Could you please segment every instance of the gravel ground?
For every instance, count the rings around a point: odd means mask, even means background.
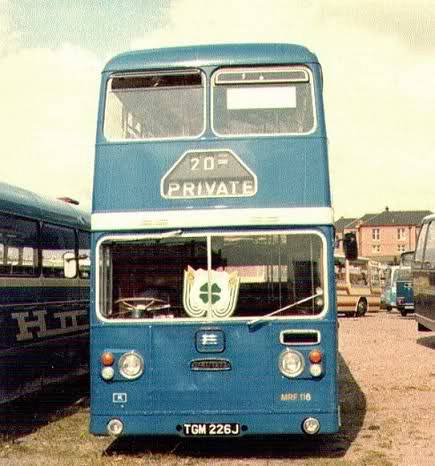
[[[0,408],[0,466],[21,465],[171,465],[274,465],[383,466],[435,466],[434,438],[435,430],[435,370],[434,363],[435,333],[418,334],[413,316],[402,318],[398,313],[370,313],[364,318],[340,318],[340,385],[343,427],[339,434],[326,437],[307,438],[299,436],[289,436],[278,438],[247,438],[231,441],[222,439],[193,441],[176,438],[149,438],[125,439],[95,438],[88,433],[88,389],[86,381],[53,388],[37,396],[15,402]]]
[[[388,313],[380,312],[361,319],[340,319],[340,350],[348,369],[352,375],[362,396],[365,400],[365,411],[362,425],[344,458],[353,459],[360,456],[360,452],[368,450],[377,451],[384,455],[395,465],[415,466],[420,465],[435,465],[435,337],[433,333],[418,333],[416,323],[412,315],[406,318],[401,317],[398,313]]]

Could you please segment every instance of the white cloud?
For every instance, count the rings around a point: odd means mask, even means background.
[[[13,30],[11,19],[8,13],[11,6],[9,0],[0,0],[0,58],[2,54],[16,46],[16,41],[18,37],[17,32]]]
[[[93,55],[79,48],[68,45],[62,45],[54,49],[14,49],[6,51],[0,59],[0,70],[2,146],[2,162],[1,180],[53,197],[64,195],[79,199],[85,209],[90,207],[93,159],[95,136],[99,72],[102,65]]]
[[[147,48],[202,43],[225,42],[287,42],[304,44],[317,53],[324,69],[326,113],[330,146],[330,162],[335,205],[337,214],[354,215],[382,209],[386,205],[399,209],[435,208],[435,188],[433,183],[435,135],[432,124],[435,120],[435,89],[433,85],[435,41],[435,5],[432,0],[367,0],[359,2],[277,0],[266,2],[262,0],[223,0],[211,3],[192,0],[176,0],[168,11],[169,15],[161,28],[133,42],[131,48]]]

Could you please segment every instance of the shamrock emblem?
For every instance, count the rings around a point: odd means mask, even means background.
[[[211,287],[211,297],[212,305],[214,304],[221,299],[220,294],[222,290],[221,289],[216,283],[213,283]],[[200,298],[204,303],[204,304],[208,303],[208,287],[207,283],[203,283],[205,284],[200,287]]]

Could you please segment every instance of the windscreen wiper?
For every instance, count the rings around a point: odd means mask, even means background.
[[[160,235],[159,236],[164,238],[181,235],[184,232],[180,229],[176,230],[174,230],[166,232],[165,232]]]
[[[162,233],[158,235],[157,239],[161,239],[174,237],[182,234],[183,232],[183,230],[179,229],[177,230],[173,230]],[[139,242],[144,240],[143,236],[136,236],[132,238],[127,239],[129,240],[127,241],[134,241]]]
[[[298,305],[308,301],[315,298],[323,295],[323,290],[318,288],[317,293],[311,296],[305,298],[294,303],[290,304],[270,313],[263,316],[257,318],[248,322],[247,325],[250,326],[255,324],[262,320],[280,313]]]

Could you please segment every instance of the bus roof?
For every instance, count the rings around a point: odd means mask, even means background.
[[[160,69],[168,68],[222,65],[222,66],[272,64],[293,64],[318,63],[317,56],[304,47],[299,45],[278,43],[271,43],[265,44],[254,43],[250,44],[216,44],[178,47],[162,48],[128,52],[117,55],[108,62],[104,70],[105,72],[142,70],[148,68]]]
[[[0,182],[0,212],[14,214],[25,217],[51,222],[57,224],[72,226],[86,230],[90,229],[90,215],[65,202],[44,197],[30,191],[10,185],[6,183]]]

